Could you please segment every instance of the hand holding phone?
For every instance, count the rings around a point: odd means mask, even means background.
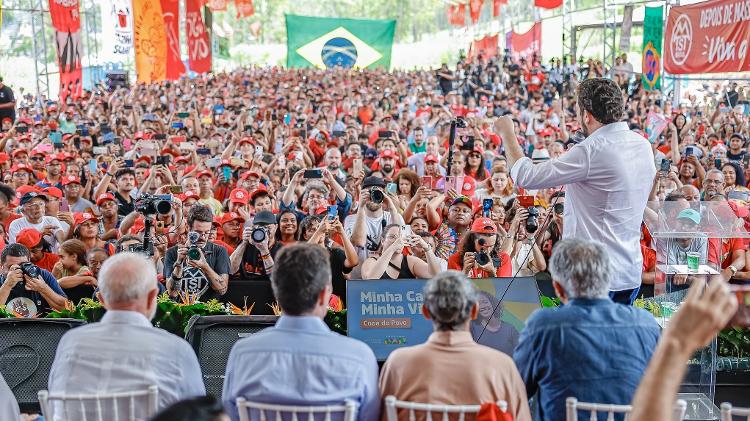
[[[306,169],[303,174],[303,178],[308,179],[318,179],[322,178],[322,170],[320,169]]]

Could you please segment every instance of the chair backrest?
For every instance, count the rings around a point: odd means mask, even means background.
[[[730,403],[725,402],[721,404],[721,421],[733,421],[733,416],[745,416],[747,421],[750,421],[750,408],[733,408]]]
[[[351,400],[347,400],[341,405],[302,406],[269,404],[249,401],[239,396],[236,401],[240,421],[248,421],[256,419],[260,421],[281,421],[285,414],[287,419],[291,418],[292,421],[314,421],[322,416],[325,421],[330,421],[333,414],[343,414],[343,421],[356,421],[358,410],[358,406],[356,402]],[[251,418],[252,410],[256,410],[258,414],[258,418]]]
[[[59,394],[49,394],[47,390],[40,390],[38,395],[42,413],[46,421],[144,421],[158,412],[158,386],[150,386],[146,389],[126,392],[106,394],[71,395]]]
[[[398,409],[404,409],[408,411],[410,421],[416,419],[416,411],[425,412],[425,417],[427,421],[432,421],[432,413],[442,413],[441,419],[447,421],[452,414],[458,414],[458,421],[464,421],[465,415],[470,414],[476,414],[480,411],[481,405],[449,405],[437,404],[419,403],[397,400],[396,396],[390,395],[385,398],[385,408],[388,421],[398,421]],[[496,402],[497,406],[504,412],[507,411],[507,402],[501,400]]]
[[[578,410],[590,411],[590,420],[594,421],[598,420],[598,413],[607,413],[607,421],[614,421],[616,414],[624,414],[625,420],[632,411],[632,405],[624,405],[604,404],[580,402],[574,397],[570,397],[566,399],[566,421],[578,421]],[[676,401],[673,413],[673,421],[682,421],[685,414],[687,405],[686,401],[680,399]]]

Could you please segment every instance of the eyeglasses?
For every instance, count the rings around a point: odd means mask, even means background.
[[[28,158],[32,161],[43,161],[44,159],[43,157],[39,157],[35,156],[30,158]]]
[[[37,208],[44,207],[46,203],[42,202],[32,202],[30,203],[26,203],[24,206],[24,208]]]

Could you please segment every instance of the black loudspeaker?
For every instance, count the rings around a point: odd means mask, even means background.
[[[193,316],[188,323],[186,339],[190,343],[197,355],[201,369],[207,393],[221,400],[222,394],[224,377],[229,354],[235,342],[244,337],[249,336],[275,324],[279,316]]]
[[[130,89],[129,76],[127,72],[119,71],[111,71],[106,73],[108,90],[113,91],[120,87]]]
[[[20,406],[22,412],[39,412],[38,391],[47,389],[49,374],[59,341],[64,333],[73,328],[85,324],[83,320],[71,319],[33,319],[9,318],[0,320],[0,372],[8,384]]]

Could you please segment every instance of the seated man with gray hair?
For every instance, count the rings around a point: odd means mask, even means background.
[[[424,302],[422,309],[423,316],[433,322],[433,332],[425,344],[396,349],[391,353],[382,369],[380,380],[380,390],[383,397],[393,395],[400,400],[433,404],[472,405],[503,400],[508,403],[508,411],[515,420],[530,420],[530,415],[527,397],[522,380],[512,359],[504,353],[475,342],[469,329],[471,320],[476,319],[479,310],[477,293],[473,285],[462,272],[446,271],[429,280],[424,288]]]
[[[152,326],[151,321],[156,312],[158,291],[156,270],[152,262],[141,254],[126,252],[116,254],[105,261],[99,273],[99,297],[107,311],[100,322],[89,324],[66,332],[59,343],[49,377],[49,394],[107,394],[145,390],[154,384],[158,389],[158,407],[163,408],[182,399],[205,395],[205,389],[199,364],[195,353],[185,340],[164,330]],[[129,405],[123,404],[120,408],[120,420],[124,418]],[[105,419],[116,419],[112,412],[105,412]],[[143,419],[145,414],[137,412],[133,419]],[[78,414],[67,419],[84,419],[83,415]],[[113,407],[107,406],[104,411],[112,411]],[[87,419],[93,419],[93,413],[89,413]],[[139,409],[147,405],[137,405]]]
[[[514,353],[514,359],[525,384],[528,396],[538,395],[537,399],[539,403],[538,420],[558,420],[565,412],[565,399],[574,396],[580,401],[607,404],[629,404],[653,353],[661,331],[653,316],[644,310],[613,302],[608,296],[611,268],[606,251],[601,243],[568,238],[558,243],[553,250],[549,265],[555,291],[563,305],[559,307],[539,309],[529,317]]]

